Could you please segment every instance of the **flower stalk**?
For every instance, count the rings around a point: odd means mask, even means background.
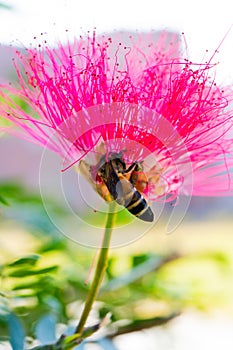
[[[88,317],[98,294],[99,289],[105,273],[107,267],[108,257],[109,248],[113,229],[115,222],[116,217],[116,213],[115,209],[116,205],[115,201],[109,203],[109,210],[106,222],[104,235],[102,244],[98,259],[97,265],[92,283],[88,293],[84,308],[79,323],[76,328],[75,333],[82,334]]]

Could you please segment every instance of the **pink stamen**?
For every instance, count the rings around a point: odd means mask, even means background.
[[[25,54],[17,51],[14,61],[19,87],[2,85],[0,94],[1,100],[0,110],[1,116],[13,122],[16,127],[13,132],[40,144],[59,154],[66,161],[65,171],[92,152],[95,152],[101,142],[105,144],[106,159],[111,152],[120,152],[125,149],[124,158],[129,165],[136,161],[141,162],[151,154],[156,158],[162,170],[157,178],[149,169],[146,175],[151,186],[145,189],[150,197],[158,201],[164,194],[172,198],[187,191],[189,180],[193,175],[193,195],[233,195],[233,177],[232,173],[233,155],[233,139],[232,135],[233,119],[232,101],[233,93],[231,86],[219,87],[215,84],[213,70],[217,66],[213,61],[215,55],[225,38],[221,41],[216,50],[206,63],[192,62],[180,54],[180,40],[177,35],[164,32],[159,36],[152,33],[142,34],[116,33],[111,36],[96,36],[95,31],[92,36],[82,37],[64,45],[59,43],[57,48],[50,48],[47,44],[34,48],[27,48]],[[164,183],[165,192],[160,196],[157,192],[160,182]],[[26,111],[18,105],[15,98],[23,100],[27,106]],[[189,49],[185,41],[186,53]],[[158,181],[153,184],[152,179]]]

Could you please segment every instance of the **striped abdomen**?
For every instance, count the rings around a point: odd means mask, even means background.
[[[154,215],[152,211],[147,202],[140,192],[135,189],[130,182],[129,182],[125,180],[124,181],[120,181],[121,184],[120,189],[117,185],[118,189],[118,197],[116,198],[116,202],[121,205],[122,205],[133,215],[144,221],[151,222],[154,220]]]

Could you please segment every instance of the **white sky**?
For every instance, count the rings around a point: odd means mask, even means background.
[[[73,33],[79,34],[81,30],[92,30],[95,26],[99,32],[117,29],[145,30],[166,28],[184,31],[188,45],[191,59],[197,61],[202,60],[207,48],[211,53],[215,50],[233,22],[233,0],[197,0],[193,1],[183,0],[118,0],[114,1],[109,0],[3,0],[1,2],[14,6],[12,11],[0,9],[0,41],[4,43],[18,40],[25,45],[32,41],[32,38],[42,32],[47,32],[51,41],[64,37],[65,29],[69,29]],[[220,53],[216,59],[221,62],[218,69],[220,80],[233,81],[233,27],[220,49]]]

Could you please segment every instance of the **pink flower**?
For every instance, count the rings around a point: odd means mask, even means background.
[[[158,200],[166,195],[169,201],[181,194],[206,195],[214,196],[233,195],[233,178],[232,174],[233,156],[233,135],[231,130],[233,123],[233,111],[231,106],[233,94],[229,87],[218,87],[210,76],[215,66],[210,62],[195,65],[180,54],[181,43],[177,36],[166,33],[132,34],[122,33],[96,38],[95,34],[86,38],[81,38],[65,45],[59,44],[57,48],[50,48],[45,43],[43,47],[29,48],[25,52],[17,52],[18,57],[15,61],[19,86],[2,86],[1,95],[2,103],[0,109],[1,115],[14,123],[17,128],[17,133],[60,154],[66,162],[65,168],[80,162],[83,171],[93,185],[98,187],[98,171],[92,173],[103,155],[108,159],[108,155],[121,152],[127,167],[136,162],[142,162],[144,175],[146,179],[141,191],[152,200]],[[27,109],[21,108],[15,96],[26,102]],[[100,192],[104,198],[103,187]]]

